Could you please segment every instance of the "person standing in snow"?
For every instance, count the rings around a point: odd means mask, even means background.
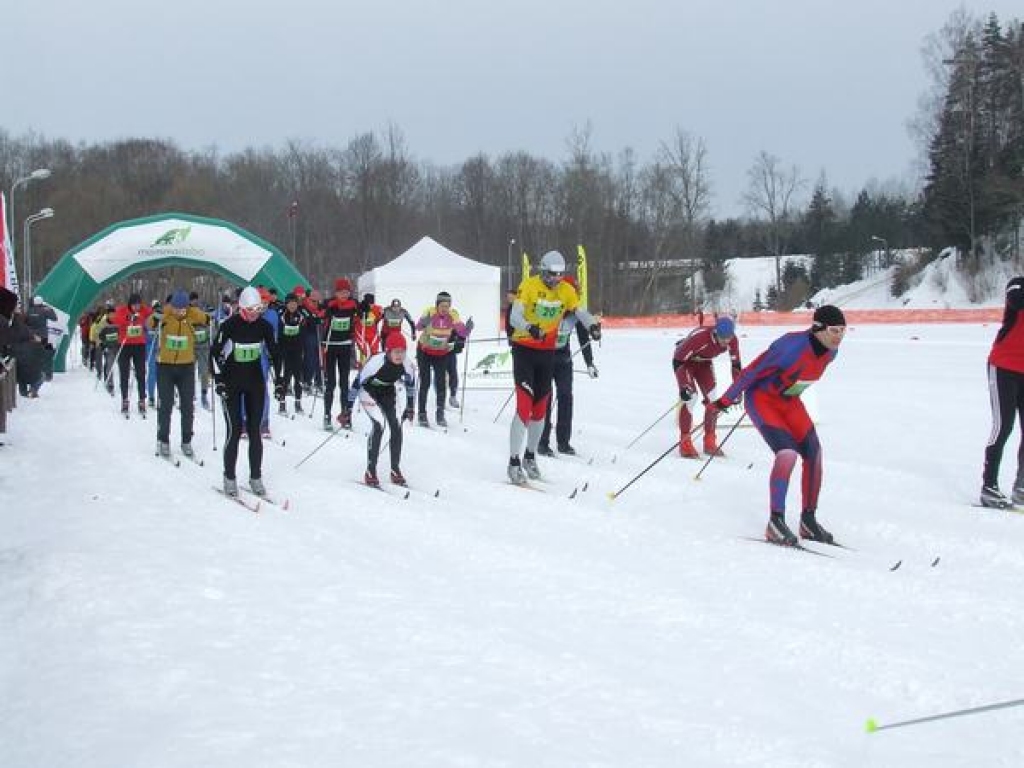
[[[993,424],[985,450],[982,486],[980,500],[983,507],[1008,508],[1016,504],[1024,504],[1024,437],[1018,450],[1016,478],[1012,490],[1012,498],[1008,498],[1000,492],[998,485],[999,470],[1004,448],[1012,432],[1015,415],[1024,425],[1024,315],[1020,314],[1024,306],[1024,277],[1014,277],[1006,286],[1003,319],[988,356],[988,381]]]
[[[557,408],[555,429],[557,452],[573,456],[577,453],[570,443],[572,432],[573,406],[573,381],[574,377],[572,355],[570,351],[570,341],[574,332],[577,337],[580,351],[586,364],[588,375],[592,378],[597,378],[598,371],[594,363],[590,333],[574,312],[564,315],[559,328],[553,362],[553,384]],[[553,405],[549,397],[545,417],[544,426],[537,452],[544,456],[555,456],[550,445]],[[573,277],[567,275],[565,279],[578,293],[578,285]]]
[[[810,330],[787,333],[777,339],[745,368],[723,395],[708,406],[708,410],[724,411],[743,398],[747,414],[776,456],[769,479],[769,520],[765,534],[767,541],[785,546],[795,546],[799,541],[785,521],[785,506],[790,477],[798,458],[802,458],[802,506],[800,536],[806,539],[831,544],[834,536],[817,522],[816,514],[822,474],[821,448],[814,425],[799,397],[806,388],[821,378],[829,364],[835,359],[846,332],[846,321],[841,309],[832,305],[822,305],[814,313]]]
[[[698,327],[676,343],[672,363],[681,402],[678,419],[680,432],[679,453],[686,458],[698,458],[699,454],[691,440],[692,414],[696,392],[700,391],[703,401],[707,404],[716,385],[713,359],[725,352],[729,353],[733,382],[737,378],[742,368],[734,321],[730,317],[724,316],[717,319],[713,327]],[[717,413],[716,409],[706,409],[703,427],[704,436],[703,443],[704,452],[710,455],[722,455],[717,445],[716,433]]]
[[[280,319],[279,345],[283,364],[283,374],[279,379],[279,383],[284,384],[275,393],[279,403],[279,413],[287,413],[285,399],[288,387],[291,386],[294,398],[294,408],[296,413],[303,413],[302,402],[303,355],[305,346],[303,336],[308,325],[313,322],[311,315],[304,307],[300,306],[298,295],[289,292],[286,296]]]
[[[210,409],[208,394],[210,383],[209,363],[210,329],[211,317],[199,305],[199,294],[194,291],[189,294],[189,306],[200,311],[207,320],[203,323],[198,323],[193,326],[195,338],[195,349],[196,367],[200,388],[202,409]]]
[[[555,351],[562,319],[568,313],[575,312],[579,320],[587,326],[592,339],[600,340],[601,329],[597,319],[581,306],[578,294],[571,284],[564,281],[566,261],[558,251],[549,251],[539,260],[540,275],[525,278],[521,284],[508,319],[514,330],[512,336],[513,373],[517,408],[510,427],[510,457],[507,470],[509,479],[513,484],[524,484],[528,479],[539,479],[541,475],[535,457],[540,441],[551,390]],[[519,458],[525,441],[526,449]]]
[[[445,413],[449,356],[455,355],[454,349],[457,338],[467,339],[473,325],[464,324],[452,306],[452,297],[447,291],[440,291],[436,297],[435,306],[425,309],[415,328],[420,332],[417,350],[417,363],[419,371],[418,422],[420,426],[430,427],[426,412],[428,396],[432,375],[436,398],[436,422],[439,427],[447,427]]]
[[[234,496],[239,493],[235,474],[239,442],[243,428],[249,439],[248,452],[251,490],[258,495],[266,495],[261,473],[263,448],[260,432],[261,413],[267,394],[266,382],[261,364],[262,353],[266,350],[274,370],[278,370],[278,352],[272,325],[262,318],[263,304],[257,289],[249,286],[240,293],[237,311],[220,324],[210,350],[210,365],[215,384],[215,392],[222,400],[227,427],[227,436],[224,447],[224,475],[223,486],[225,494]],[[243,425],[243,406],[245,410],[245,420]]]
[[[335,280],[335,296],[322,307],[324,318],[324,345],[326,349],[326,378],[324,396],[324,429],[332,430],[331,413],[335,386],[339,388],[339,402],[341,409],[338,421],[342,428],[351,430],[351,411],[349,407],[349,383],[354,355],[354,338],[359,330],[359,306],[351,297],[351,283],[346,277]]]
[[[380,485],[376,470],[383,435],[385,421],[390,431],[390,479],[393,484],[404,486],[406,482],[400,467],[403,438],[401,424],[397,415],[397,383],[402,380],[406,396],[406,402],[401,421],[413,421],[414,411],[415,369],[408,357],[406,340],[400,332],[386,335],[385,352],[372,356],[362,368],[355,385],[360,403],[372,422],[372,431],[368,439],[367,467],[364,477],[365,484],[376,487]]]
[[[393,298],[389,306],[383,309],[380,324],[380,333],[381,343],[386,345],[387,336],[392,333],[402,333],[403,322],[407,322],[410,328],[411,340],[416,342],[416,329],[414,320],[408,311],[402,305],[398,298]]]
[[[151,313],[150,307],[143,306],[140,293],[131,293],[127,304],[117,308],[114,318],[114,324],[119,328],[119,342],[121,346],[118,361],[123,414],[127,415],[129,411],[129,396],[128,391],[130,375],[133,366],[137,384],[138,400],[138,411],[145,416],[146,410],[146,342],[145,323]]]
[[[169,439],[171,418],[176,392],[181,416],[181,452],[190,458],[194,455],[191,443],[193,432],[194,415],[196,340],[196,328],[209,323],[208,315],[197,307],[190,306],[188,297],[184,290],[176,290],[161,315],[153,314],[147,321],[149,328],[157,335],[156,374],[158,398],[157,450],[160,456],[170,457]]]

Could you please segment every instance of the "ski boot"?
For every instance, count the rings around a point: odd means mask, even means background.
[[[537,464],[535,455],[529,451],[525,451],[522,462],[522,466],[526,474],[530,480],[538,480],[542,478]]]
[[[189,459],[192,459],[196,456],[190,442],[183,442],[180,447],[181,453]]]
[[[368,468],[364,474],[364,483],[369,486],[375,488],[380,487],[380,482],[374,469]]]
[[[348,430],[352,430],[351,414],[351,410],[344,407],[337,418],[338,422],[341,428]]]
[[[155,406],[155,400],[153,397],[149,397],[147,401],[150,408],[154,408]]]
[[[765,538],[768,542],[782,546],[794,547],[798,545],[798,540],[786,523],[783,513],[772,513],[765,531]]]
[[[1011,499],[1012,499],[1013,504],[1024,504],[1024,475],[1018,475],[1013,486]]]
[[[400,470],[396,469],[392,469],[390,475],[390,480],[392,484],[402,486],[404,487],[407,486],[407,482]]]
[[[425,413],[421,411],[418,415],[418,422],[419,426],[426,427],[430,426],[428,419]]]
[[[261,478],[250,477],[249,484],[251,492],[255,495],[262,497],[266,496],[267,492]]]
[[[563,444],[559,444],[557,447],[558,452],[567,455],[577,455],[576,451],[568,442]]]
[[[287,409],[286,404],[282,399],[279,403],[278,414],[281,415],[287,415]]]
[[[331,416],[329,412],[325,412],[323,422],[323,426],[324,430],[329,431],[333,431],[333,424]]]
[[[804,510],[801,515],[800,532],[800,537],[809,540],[831,545],[834,544],[834,537],[829,531],[819,524],[816,518],[816,514],[814,510]]]
[[[538,446],[537,454],[547,457],[554,457],[554,452],[548,444],[543,443]]]
[[[145,418],[147,412],[146,405],[146,401],[140,399],[138,403],[138,410],[140,415]]]
[[[510,458],[509,464],[507,469],[509,481],[513,484],[518,485],[527,485],[527,477],[521,465],[519,457],[515,456]]]
[[[121,412],[125,418],[129,418],[130,412],[130,401],[127,399],[122,400]]]
[[[226,475],[223,479],[223,491],[225,495],[232,497],[238,497],[238,489],[237,480],[234,478],[228,478]]]
[[[698,459],[700,455],[693,444],[689,435],[685,435],[680,441],[679,446],[680,457]]]
[[[169,443],[164,441],[158,441],[157,445],[157,449],[158,455],[162,458],[170,458],[170,450]]]
[[[445,412],[443,408],[439,408],[436,412],[436,416],[435,420],[438,427],[447,428],[447,424],[445,416]]]
[[[294,409],[295,413],[304,413],[302,406],[301,401],[295,399],[294,404]]]
[[[114,383],[111,381],[106,384],[106,389],[109,395],[113,397],[115,393]]]
[[[458,409],[460,406],[460,404],[456,394],[452,393],[448,400],[448,405],[454,409]]]
[[[984,485],[981,490],[980,499],[981,506],[999,509],[1008,509],[1013,506],[1013,502],[1008,498],[994,485]]]
[[[724,457],[724,454],[717,444],[717,439],[715,433],[705,434],[703,445],[704,453],[710,456],[720,457]]]

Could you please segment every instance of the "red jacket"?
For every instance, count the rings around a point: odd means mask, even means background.
[[[114,325],[118,327],[119,344],[126,346],[146,345],[146,335],[145,331],[146,321],[152,313],[151,308],[141,304],[138,310],[133,310],[128,304],[117,307],[114,318]]]

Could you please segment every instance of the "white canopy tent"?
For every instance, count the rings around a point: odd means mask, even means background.
[[[394,298],[399,298],[416,322],[426,308],[434,306],[437,294],[442,291],[451,293],[452,305],[464,322],[471,316],[474,321],[473,339],[498,338],[501,307],[501,271],[499,267],[489,266],[461,256],[428,237],[424,237],[405,252],[390,262],[365,273],[358,278],[359,297],[368,292],[374,294],[377,304],[386,305]]]

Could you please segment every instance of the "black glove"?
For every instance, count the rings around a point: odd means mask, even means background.
[[[684,403],[689,402],[693,395],[693,391],[688,387],[682,387],[679,392],[680,398]]]
[[[595,323],[589,327],[589,334],[593,340],[598,341],[601,339],[601,328],[600,323]]]
[[[402,421],[408,421],[411,423],[414,419],[415,414],[414,409],[412,405],[407,405],[402,415]]]
[[[222,399],[226,397],[226,386],[225,382],[220,377],[215,378],[215,383],[214,390],[216,395]]]
[[[453,350],[457,355],[462,352],[465,346],[465,339],[459,336],[456,336],[454,341]]]
[[[538,341],[542,339],[543,335],[543,331],[539,326],[531,324],[528,328],[527,331],[531,338]]]

